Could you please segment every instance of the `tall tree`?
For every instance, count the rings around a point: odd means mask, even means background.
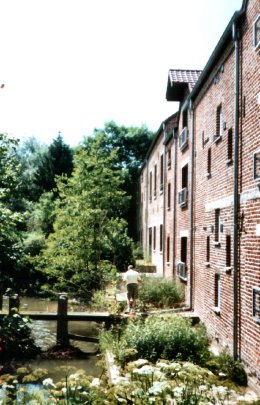
[[[144,126],[140,128],[136,127],[117,126],[113,121],[110,122],[106,123],[104,129],[95,129],[93,137],[91,137],[85,138],[83,145],[87,149],[92,142],[94,137],[102,135],[102,147],[106,150],[117,149],[117,167],[123,171],[125,178],[123,185],[123,189],[131,199],[130,203],[124,217],[128,224],[128,230],[129,234],[134,240],[138,240],[137,229],[137,214],[138,192],[138,184],[137,180],[139,172],[151,143],[152,138],[154,134]]]
[[[20,225],[23,221],[23,216],[20,212],[16,210],[16,203],[19,192],[19,185],[20,167],[16,157],[16,150],[18,141],[4,134],[0,134],[0,282],[3,288],[9,287],[10,280],[15,274],[18,268],[22,250],[21,237],[19,230]],[[16,277],[20,277],[18,273]]]
[[[91,140],[88,148],[82,147],[78,148],[74,161],[74,170],[70,178],[59,177],[57,184],[59,195],[56,211],[56,219],[54,225],[54,233],[49,235],[46,249],[42,252],[40,267],[44,268],[51,280],[55,283],[57,288],[65,288],[89,298],[93,289],[99,289],[104,278],[104,261],[108,261],[117,266],[118,270],[123,270],[131,257],[132,251],[131,241],[126,234],[126,223],[122,218],[129,200],[122,189],[123,178],[122,172],[118,167],[118,158],[116,149],[109,150],[103,148],[104,135],[100,134]]]
[[[65,174],[69,176],[71,175],[73,167],[73,156],[72,149],[68,145],[64,143],[63,138],[59,132],[57,138],[53,140],[45,154],[42,155],[40,160],[39,160],[37,169],[35,175],[35,181],[36,185],[42,189],[42,192],[49,191],[53,190],[56,186],[55,177]]]

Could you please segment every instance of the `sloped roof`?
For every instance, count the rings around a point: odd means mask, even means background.
[[[188,88],[189,92],[190,93],[195,85],[202,71],[200,70],[194,70],[174,69],[170,69],[168,75],[168,82],[166,96],[167,101],[181,101],[184,95],[184,91]]]

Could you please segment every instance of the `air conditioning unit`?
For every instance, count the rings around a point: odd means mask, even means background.
[[[186,267],[186,263],[183,262],[179,262],[177,265],[177,274],[181,279],[186,280],[187,280]]]
[[[186,148],[188,144],[188,131],[187,127],[184,127],[182,131],[179,136],[179,146],[180,150],[182,150]]]
[[[180,207],[186,207],[187,205],[187,189],[186,187],[182,189],[178,194],[178,203]]]

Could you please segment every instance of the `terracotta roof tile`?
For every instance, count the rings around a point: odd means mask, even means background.
[[[187,83],[189,87],[189,91],[191,91],[196,83],[201,73],[201,70],[184,70],[174,69],[170,69],[169,72],[169,77],[171,84],[176,83]]]

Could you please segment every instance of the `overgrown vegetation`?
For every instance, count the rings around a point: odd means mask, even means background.
[[[28,358],[33,357],[41,351],[40,348],[35,345],[34,340],[31,335],[30,319],[24,316],[20,315],[17,311],[13,310],[11,314],[3,317],[0,321],[0,344],[1,360],[5,361],[17,358]]]
[[[147,309],[148,306],[153,306],[157,308],[171,308],[183,302],[184,296],[183,291],[177,285],[174,281],[165,279],[160,277],[143,277],[141,283],[139,287],[138,298],[140,304],[143,309]]]
[[[210,358],[209,347],[209,339],[204,326],[200,324],[195,327],[191,327],[191,321],[181,316],[159,316],[149,316],[148,318],[129,321],[126,327],[122,330],[114,330],[115,334],[109,342],[113,341],[113,350],[119,363],[124,366],[128,361],[132,361],[141,357],[150,361],[155,361],[161,358],[170,360],[174,359],[176,360],[191,361],[197,364],[203,364]],[[101,347],[105,346],[108,341],[109,337],[113,332],[104,332],[104,337],[101,336]]]
[[[46,369],[39,369],[32,371],[24,367],[17,369],[15,375],[6,374],[0,377],[0,382],[4,390],[0,396],[1,403],[30,404],[45,405],[49,404],[74,405],[78,404],[99,405],[107,404],[111,405],[124,404],[147,405],[156,404],[160,405],[171,404],[179,405],[204,404],[215,404],[222,405],[236,402],[238,387],[234,386],[230,387],[226,382],[222,381],[209,370],[188,362],[181,362],[160,360],[155,363],[150,363],[142,358],[129,363],[123,375],[117,378],[116,384],[112,387],[106,384],[105,375],[102,379],[90,377],[82,370],[76,370],[72,367],[63,366],[58,368],[60,376],[59,382],[48,378]]]
[[[5,293],[6,289],[12,287],[16,293],[27,295],[52,295],[62,289],[88,300],[93,292],[101,287],[104,279],[103,274],[107,272],[109,260],[111,270],[115,265],[118,271],[125,270],[127,263],[133,256],[133,239],[136,235],[135,222],[137,198],[137,190],[136,177],[152,138],[152,133],[145,127],[141,128],[118,126],[113,122],[108,122],[103,129],[98,129],[90,136],[85,138],[80,146],[73,149],[64,143],[61,134],[48,146],[39,142],[33,137],[21,142],[4,134],[0,135],[0,271],[1,280],[0,292]],[[87,287],[86,294],[82,291]]]

